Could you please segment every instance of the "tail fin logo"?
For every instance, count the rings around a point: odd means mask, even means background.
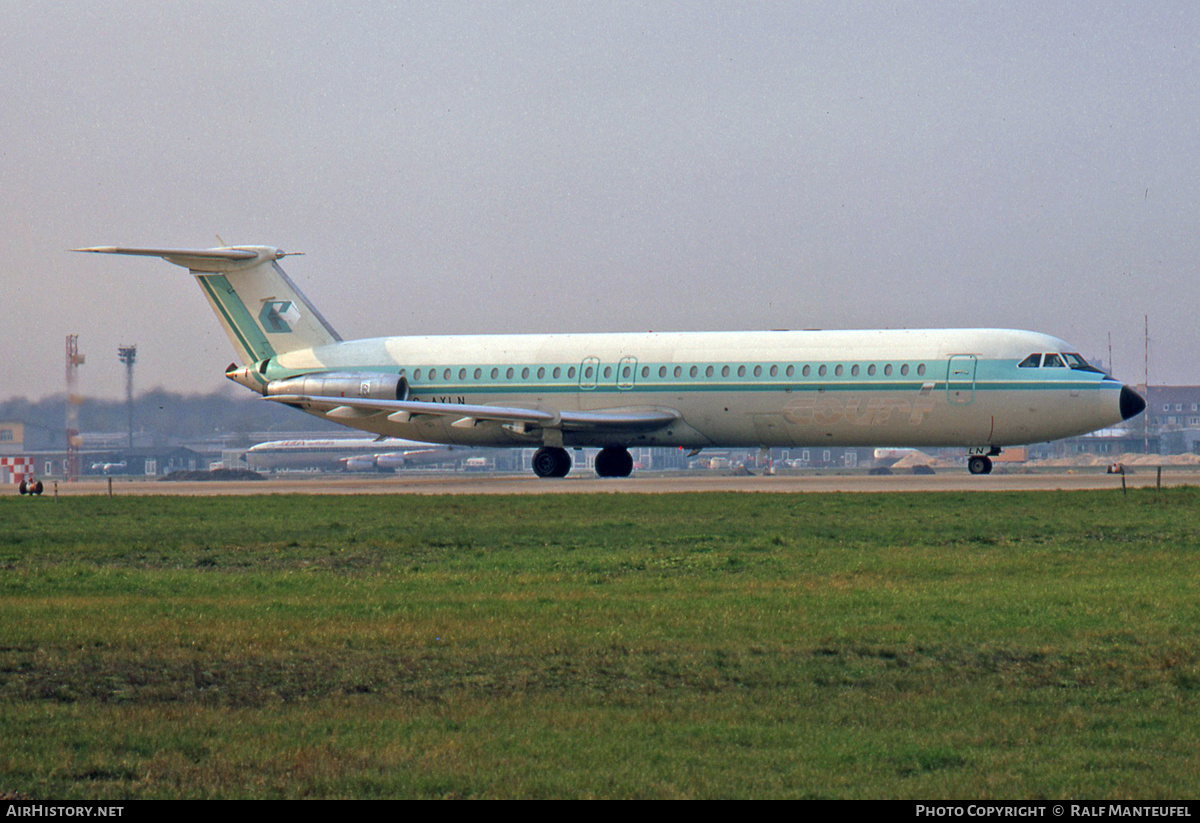
[[[300,312],[293,301],[283,300],[285,301],[265,301],[258,319],[263,329],[270,333],[292,333],[292,325],[300,319]]]

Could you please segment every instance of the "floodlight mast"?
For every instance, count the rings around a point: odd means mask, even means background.
[[[128,448],[133,449],[133,369],[137,354],[137,345],[133,345],[122,345],[118,347],[118,355],[120,360],[126,367],[126,384],[128,427]]]

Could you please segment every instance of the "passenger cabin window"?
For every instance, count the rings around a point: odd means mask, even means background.
[[[1018,364],[1018,368],[1036,368],[1040,367],[1041,361],[1041,353],[1036,354],[1032,354],[1028,356]]]

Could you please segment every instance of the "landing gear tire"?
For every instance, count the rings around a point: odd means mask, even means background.
[[[627,477],[631,474],[633,467],[633,460],[627,449],[620,447],[606,447],[599,452],[595,458],[594,467],[598,477]]]
[[[532,466],[535,473],[539,478],[561,478],[567,475],[572,465],[570,457],[565,449],[558,447],[542,447],[535,452],[532,459]]]
[[[969,473],[973,475],[983,475],[991,473],[993,466],[991,459],[986,456],[973,456],[968,459],[967,465]]]

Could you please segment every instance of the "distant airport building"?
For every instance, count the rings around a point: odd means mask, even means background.
[[[18,456],[34,450],[44,450],[63,446],[65,430],[55,432],[47,428],[18,421],[0,422],[0,456]]]
[[[1147,391],[1146,423],[1152,430],[1157,429],[1167,430],[1171,429],[1200,428],[1200,386],[1151,386]]]

